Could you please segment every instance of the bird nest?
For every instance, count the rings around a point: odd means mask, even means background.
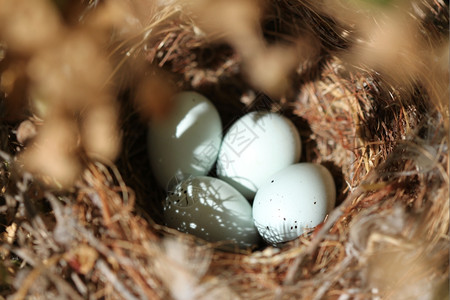
[[[448,97],[448,5],[441,1],[206,1],[53,1],[20,1],[12,5],[0,0],[1,148],[0,187],[2,235],[1,254],[1,292],[2,298],[143,299],[448,299],[449,252]],[[338,194],[336,207],[318,227],[279,247],[261,245],[251,250],[221,251],[221,243],[211,243],[163,226],[162,203],[166,193],[157,185],[149,165],[146,135],[148,119],[163,117],[170,109],[170,98],[177,90],[195,90],[207,96],[216,106],[226,130],[234,120],[252,110],[272,110],[287,116],[298,127],[303,145],[301,161],[320,163],[332,172]]]

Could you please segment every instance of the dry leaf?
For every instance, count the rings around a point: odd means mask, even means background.
[[[88,274],[93,268],[97,260],[98,256],[98,252],[93,248],[87,245],[81,245],[78,246],[73,250],[65,254],[65,258],[71,266],[76,271],[84,275]]]

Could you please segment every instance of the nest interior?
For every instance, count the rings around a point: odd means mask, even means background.
[[[443,299],[448,298],[449,215],[448,190],[448,108],[434,93],[440,88],[425,81],[426,74],[411,76],[408,67],[401,65],[406,74],[390,68],[379,70],[359,59],[358,40],[364,36],[363,23],[350,22],[346,13],[333,13],[333,4],[326,10],[315,2],[285,1],[250,2],[260,11],[260,40],[264,41],[263,56],[278,46],[311,49],[301,53],[282,81],[289,83],[280,95],[276,88],[265,91],[258,76],[252,73],[253,63],[246,50],[234,37],[219,38],[209,18],[199,18],[206,6],[212,14],[217,9],[206,1],[203,7],[190,10],[177,2],[156,7],[143,30],[129,39],[108,41],[113,65],[114,84],[119,104],[119,127],[122,132],[122,149],[115,163],[100,162],[82,153],[83,169],[72,187],[61,189],[47,185],[40,174],[26,172],[26,161],[20,157],[31,146],[20,138],[24,117],[11,121],[5,115],[1,130],[2,238],[2,297],[15,299],[56,297],[82,299],[212,299]],[[290,118],[299,130],[303,146],[301,161],[324,164],[334,175],[338,197],[336,208],[312,233],[303,235],[279,248],[262,245],[256,250],[225,252],[210,244],[162,225],[162,201],[166,196],[153,177],[148,160],[146,134],[148,118],[156,117],[169,108],[160,104],[175,91],[185,89],[196,90],[208,97],[218,108],[225,130],[240,116],[254,110],[276,111]],[[419,24],[416,34],[426,36],[433,50],[448,44],[448,6],[445,2],[410,2],[414,22]],[[158,90],[149,107],[134,99],[139,97],[141,83],[156,82]],[[76,6],[78,15],[92,14],[110,6],[93,1]],[[23,60],[11,47],[6,50],[4,65]],[[71,6],[61,4],[60,11],[69,27],[73,26]],[[49,120],[26,116],[37,129]],[[376,10],[388,15],[381,1],[373,1]],[[3,92],[2,103],[6,105],[15,94]],[[204,21],[214,33],[203,32],[198,28]],[[224,7],[235,6],[245,11],[246,7],[232,1]],[[266,66],[272,67],[270,55]],[[282,58],[274,59],[282,65]]]

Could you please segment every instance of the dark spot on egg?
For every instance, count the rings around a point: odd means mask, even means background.
[[[293,228],[291,225],[290,229],[292,230]]]
[[[286,221],[286,218],[283,218],[284,221]]]
[[[297,225],[296,224],[295,229],[297,229]]]
[[[274,183],[274,180],[272,180],[271,183]]]
[[[316,204],[316,202],[313,203]]]
[[[266,226],[266,229],[269,230],[269,226]]]

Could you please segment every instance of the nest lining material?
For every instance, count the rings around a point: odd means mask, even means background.
[[[349,72],[338,57],[330,55],[343,42],[321,43],[322,51],[329,54],[311,63],[315,70],[307,74],[300,72],[291,94],[276,102],[256,92],[244,81],[239,67],[241,58],[227,47],[207,45],[180,19],[172,18],[151,43],[161,46],[146,58],[169,73],[180,88],[195,88],[215,102],[226,124],[247,111],[262,108],[278,111],[290,117],[299,128],[304,144],[302,160],[322,163],[331,170],[337,182],[339,207],[313,232],[287,244],[281,248],[266,247],[253,252],[230,253],[216,250],[215,246],[162,226],[160,201],[164,196],[152,178],[146,156],[145,127],[128,101],[130,94],[124,94],[123,108],[124,150],[116,165],[90,161],[75,187],[65,192],[51,190],[39,184],[30,174],[17,172],[15,155],[2,153],[1,177],[2,181],[2,223],[6,224],[2,239],[3,295],[21,299],[31,296],[38,298],[181,299],[415,299],[441,299],[448,277],[448,227],[448,153],[445,114],[437,108],[420,87],[413,93],[391,85],[371,71]],[[279,7],[289,15],[302,9],[282,1]],[[3,134],[11,129],[5,125],[1,131],[10,148],[16,143],[12,135]],[[249,106],[244,103],[248,97],[254,100]],[[327,30],[320,37],[327,39]]]

